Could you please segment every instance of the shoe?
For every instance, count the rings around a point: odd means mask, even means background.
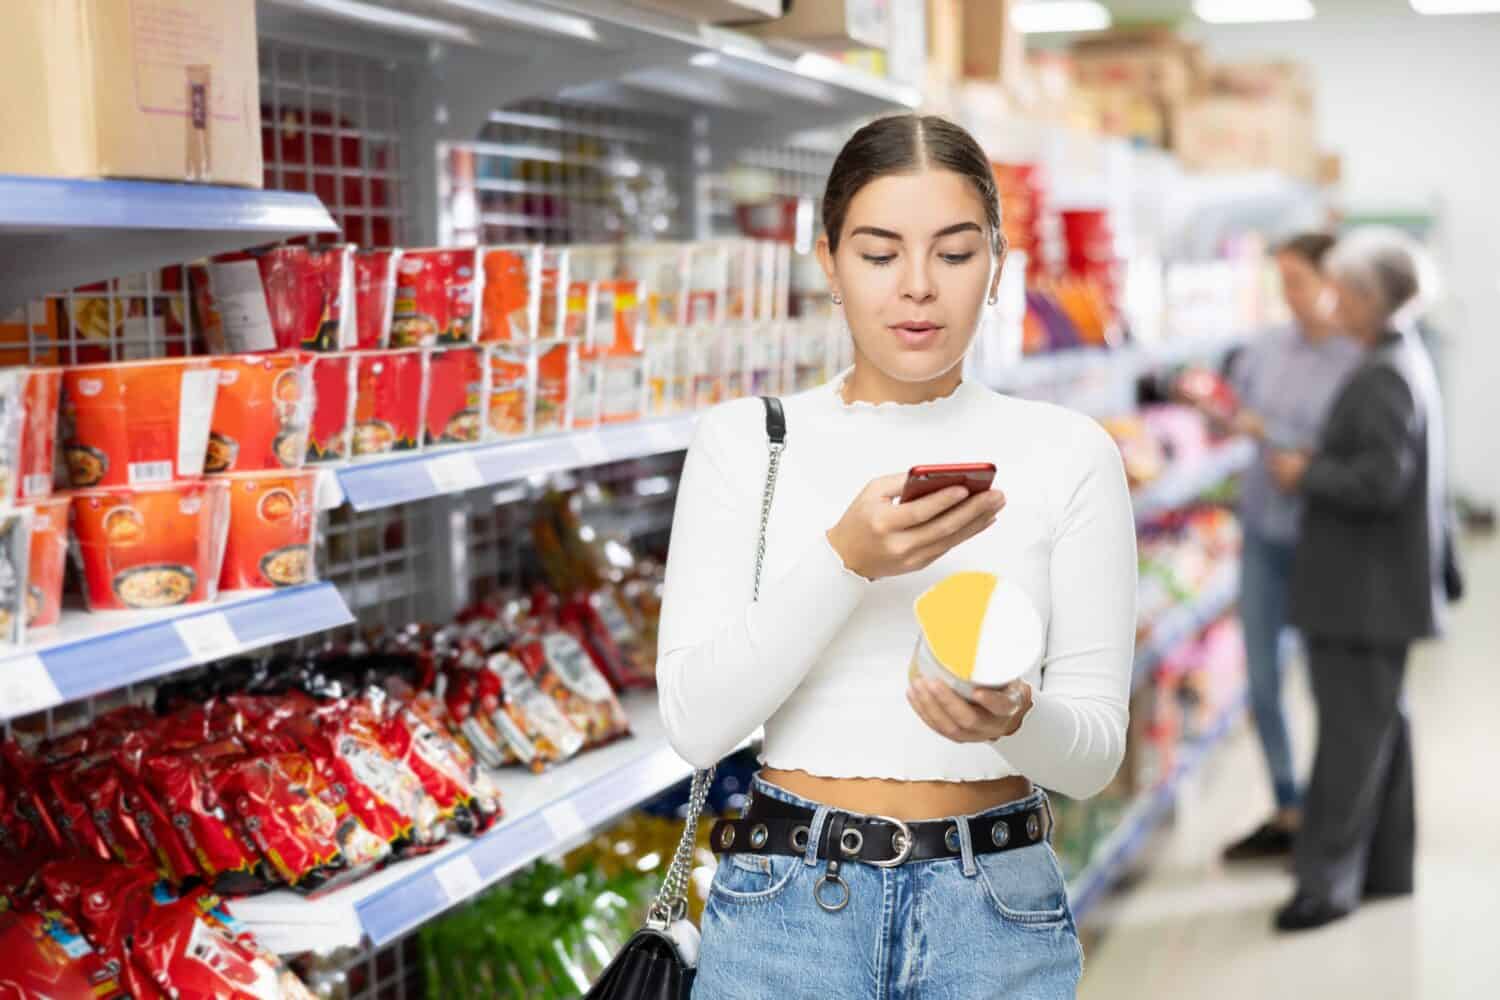
[[[1256,860],[1291,856],[1295,842],[1295,834],[1291,831],[1269,822],[1264,824],[1247,836],[1226,848],[1223,853],[1224,860],[1229,862]]]
[[[1318,928],[1329,924],[1348,916],[1352,910],[1337,905],[1324,898],[1298,893],[1292,900],[1278,911],[1275,917],[1275,929],[1284,932],[1293,932]]]
[[[1414,888],[1409,886],[1402,888],[1386,888],[1366,886],[1362,893],[1362,899],[1366,901],[1384,901],[1408,897],[1414,894]]]

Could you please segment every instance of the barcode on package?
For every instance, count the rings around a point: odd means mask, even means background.
[[[168,461],[131,463],[128,468],[129,484],[134,485],[171,482],[173,475],[173,463]]]

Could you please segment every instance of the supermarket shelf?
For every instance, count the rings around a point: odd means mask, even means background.
[[[115,276],[126,261],[133,271],[144,271],[209,255],[282,240],[304,234],[338,230],[322,203],[314,195],[204,185],[33,177],[0,174],[0,258],[6,262],[0,273],[0,308],[18,305],[43,294]]]
[[[1150,634],[1145,644],[1138,649],[1134,661],[1132,683],[1133,690],[1145,683],[1159,664],[1180,645],[1192,638],[1233,608],[1238,598],[1239,569],[1237,563],[1228,563],[1218,570],[1197,600],[1177,607],[1162,617]]]
[[[565,470],[584,468],[682,450],[690,443],[697,416],[684,415],[586,431],[568,432],[487,445],[448,448],[407,456],[357,462],[334,471],[341,496],[357,510],[364,511]]]
[[[1068,895],[1076,920],[1083,921],[1094,906],[1129,867],[1147,842],[1150,835],[1171,812],[1183,784],[1199,770],[1209,755],[1225,737],[1244,709],[1247,694],[1242,690],[1229,703],[1206,732],[1180,749],[1176,763],[1171,773],[1153,789],[1141,796],[1127,812],[1116,829],[1096,850],[1092,862],[1068,885]]]
[[[1009,392],[1022,393],[1099,377],[1118,377],[1133,378],[1158,370],[1186,364],[1213,362],[1247,340],[1242,334],[1222,337],[1180,337],[1153,344],[1138,344],[1116,349],[1081,348],[1025,357],[1001,377],[996,388]]]
[[[1190,504],[1231,477],[1245,470],[1255,459],[1255,446],[1249,439],[1236,439],[1216,447],[1201,461],[1176,465],[1133,496],[1133,504],[1137,523],[1143,522]]]
[[[601,826],[692,774],[692,769],[668,746],[653,692],[625,698],[634,731],[632,738],[588,753],[542,776],[511,769],[498,775],[506,817],[494,829],[474,840],[461,838],[430,855],[401,862],[355,884],[313,900],[284,890],[235,902],[234,911],[269,948],[288,954],[313,948],[355,947],[366,937],[376,946],[382,946],[538,859],[571,849]]]
[[[57,626],[32,631],[33,641],[23,650],[0,658],[0,720],[13,718],[157,677],[191,666],[347,624],[354,620],[337,588],[327,582],[275,591],[229,594],[211,606],[198,605],[166,611],[89,613],[67,610]]]

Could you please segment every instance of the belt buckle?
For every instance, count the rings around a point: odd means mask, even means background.
[[[873,816],[874,820],[892,825],[897,828],[892,835],[892,846],[896,847],[899,840],[898,854],[893,858],[885,861],[870,861],[864,862],[876,868],[894,868],[903,865],[910,859],[915,847],[915,842],[911,829],[906,822],[896,818],[884,816]]]

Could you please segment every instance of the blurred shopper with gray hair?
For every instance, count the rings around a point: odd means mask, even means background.
[[[1318,927],[1348,915],[1363,899],[1410,894],[1414,889],[1415,811],[1411,741],[1402,688],[1410,643],[1437,634],[1440,626],[1446,534],[1442,410],[1435,371],[1414,327],[1424,303],[1424,251],[1400,231],[1369,228],[1348,234],[1327,256],[1324,268],[1336,293],[1338,325],[1364,348],[1364,358],[1334,403],[1317,447],[1312,452],[1278,451],[1270,460],[1279,487],[1304,501],[1303,525],[1292,576],[1289,617],[1306,640],[1318,721],[1318,746],[1295,853],[1297,895],[1275,916],[1278,929],[1292,931]]]

